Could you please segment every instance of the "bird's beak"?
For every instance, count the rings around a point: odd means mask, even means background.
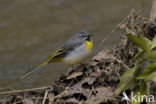
[[[93,36],[89,34],[88,37],[92,37]]]
[[[92,35],[88,35],[87,39],[85,40],[90,41],[91,41],[91,39]]]

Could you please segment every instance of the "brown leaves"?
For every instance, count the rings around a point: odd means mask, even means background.
[[[111,88],[109,87],[101,87],[94,89],[93,93],[94,91],[95,95],[93,95],[85,102],[88,104],[98,104],[102,102],[107,102],[109,98],[109,100],[114,100],[113,97],[114,99],[113,94],[113,92]]]
[[[114,60],[113,51],[109,50],[104,50],[100,52],[95,56],[94,55],[93,60],[95,60],[95,62],[100,61],[98,62],[103,61],[110,61]],[[96,64],[94,63],[93,63],[94,65]]]

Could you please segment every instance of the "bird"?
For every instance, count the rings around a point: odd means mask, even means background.
[[[92,35],[90,35],[88,31],[84,30],[81,31],[76,33],[59,48],[58,49],[58,50],[53,53],[50,57],[50,58],[45,61],[41,64],[31,69],[21,76],[20,79],[23,79],[24,78],[34,71],[48,64],[55,62],[63,62],[68,65],[73,67],[74,65],[79,64],[85,60],[91,53],[93,49],[93,46]]]

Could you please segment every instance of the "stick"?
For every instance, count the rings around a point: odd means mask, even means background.
[[[4,92],[0,92],[0,95],[8,94],[19,93],[24,92],[28,92],[38,90],[42,90],[47,89],[52,87],[50,86],[46,87],[42,87],[29,89],[19,90],[10,91]]]
[[[42,104],[45,104],[45,100],[46,101],[49,90],[46,90],[45,93],[44,98]]]
[[[123,65],[123,67],[127,68],[125,69],[130,69],[124,62],[120,60],[116,57],[114,55],[115,60]]]

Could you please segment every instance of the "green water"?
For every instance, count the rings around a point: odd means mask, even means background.
[[[99,50],[99,45],[103,39],[109,35],[112,30],[124,17],[128,15],[129,11],[133,8],[139,10],[143,9],[144,16],[148,17],[150,13],[151,0],[0,0],[0,88],[10,87],[15,89],[28,88],[43,86],[49,85],[54,80],[58,78],[60,74],[65,72],[70,68],[62,63],[56,63],[48,65],[33,73],[29,76],[23,80],[19,80],[20,76],[32,67],[41,63],[45,60],[61,45],[71,36],[75,33],[85,29],[89,31],[93,36],[94,46],[94,50],[92,56],[101,50],[100,49],[109,48],[120,42],[120,38],[121,32],[116,32],[112,35],[108,37],[107,41],[106,41]]]

